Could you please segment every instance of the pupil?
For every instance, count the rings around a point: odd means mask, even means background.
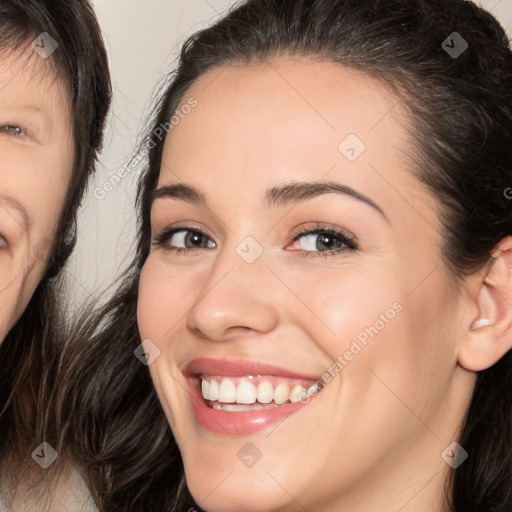
[[[188,240],[187,241],[194,245],[201,245],[201,234],[200,234],[196,232],[190,232],[187,236]]]
[[[341,241],[336,239],[336,238],[331,235],[322,234],[318,236],[317,243],[317,248],[320,249],[325,248],[323,249],[328,249],[339,248],[341,245]]]
[[[21,132],[19,127],[15,126],[5,126],[4,128],[3,126],[3,131],[9,134],[16,135],[20,134]]]

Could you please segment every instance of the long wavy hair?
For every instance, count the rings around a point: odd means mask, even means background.
[[[168,123],[193,83],[206,72],[223,66],[248,64],[281,55],[310,56],[364,72],[392,89],[411,114],[408,128],[413,136],[414,176],[437,198],[443,229],[442,256],[454,285],[489,262],[493,248],[507,235],[512,235],[512,203],[503,192],[512,184],[512,54],[506,32],[491,14],[466,0],[247,0],[236,5],[216,23],[194,34],[183,45],[176,69],[165,78],[140,148],[145,157],[137,195],[138,241],[136,256],[118,284],[113,299],[98,311],[89,311],[80,324],[74,340],[62,356],[57,389],[52,408],[55,419],[52,441],[79,467],[100,510],[110,512],[154,510],[163,511],[197,509],[187,491],[179,452],[153,387],[147,368],[132,354],[140,342],[136,320],[138,277],[150,249],[150,200],[159,176],[164,142],[156,129]],[[479,374],[459,441],[471,455],[467,461],[451,473],[445,496],[453,512],[510,512],[512,508],[512,353],[508,352],[497,364]],[[441,45],[453,31],[462,34],[469,47],[455,60]]]
[[[66,316],[61,306],[63,293],[62,270],[75,245],[77,212],[89,179],[94,170],[98,152],[101,147],[104,127],[111,100],[111,84],[106,52],[98,23],[88,0],[0,0],[0,57],[14,51],[27,49],[38,35],[46,31],[58,44],[58,49],[44,62],[59,80],[65,82],[70,94],[74,152],[72,175],[47,257],[44,274],[27,307],[0,345],[0,482],[1,494],[7,501],[13,497],[18,481],[36,466],[30,457],[31,452],[44,440],[44,433],[40,429],[46,422],[48,395],[54,387],[55,365],[66,338]]]

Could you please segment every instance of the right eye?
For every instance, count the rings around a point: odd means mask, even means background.
[[[26,136],[27,132],[24,128],[19,125],[15,123],[9,124],[11,123],[7,124],[0,125],[0,133],[3,133],[8,135],[17,136]]]
[[[192,251],[204,248],[210,249],[216,247],[216,244],[209,237],[199,230],[185,227],[174,228],[166,229],[155,237],[153,243],[157,247],[161,247],[167,252],[176,252],[176,254],[185,254]]]

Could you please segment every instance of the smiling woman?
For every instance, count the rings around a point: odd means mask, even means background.
[[[77,210],[101,144],[104,123],[111,95],[108,65],[100,31],[89,3],[85,0],[2,0],[0,5],[0,344],[0,506],[23,511],[26,503],[35,501],[39,511],[41,503],[26,490],[46,468],[39,467],[30,456],[43,439],[40,429],[55,368],[52,366],[66,339],[64,316],[59,304],[61,292],[59,274],[74,246],[76,237],[75,228]]]
[[[169,76],[155,109],[146,140],[192,97],[198,105],[160,143],[152,144],[139,189],[140,234],[136,257],[114,299],[84,324],[63,355],[53,409],[60,412],[60,435],[54,440],[86,474],[91,491],[101,510],[205,510],[209,512],[317,511],[508,512],[512,509],[512,223],[512,204],[504,193],[512,180],[512,53],[504,30],[488,12],[465,0],[247,0],[184,44],[177,70]]]

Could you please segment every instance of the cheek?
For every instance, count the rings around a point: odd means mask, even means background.
[[[35,227],[34,240],[35,245],[42,239],[52,240],[62,212],[67,191],[71,178],[71,173],[72,165],[71,156],[68,151],[68,154],[56,154],[52,153],[53,157],[52,159],[49,154],[45,162],[44,168],[40,169],[40,174],[36,177],[32,179],[32,185],[27,192],[27,200],[33,205],[33,209],[37,223]],[[61,163],[58,166],[54,165],[56,161]]]
[[[24,269],[29,271],[28,283],[35,288],[43,273],[62,213],[66,194],[71,178],[73,159],[73,152],[70,141],[66,139],[63,143],[48,147],[29,147],[22,153],[10,150],[5,174],[2,178],[1,186],[26,207],[31,221],[29,233],[21,232],[16,241],[14,251],[14,265],[19,269]],[[33,289],[28,291],[28,297],[32,295]]]
[[[442,391],[456,363],[455,338],[456,311],[449,292],[446,275],[439,269],[432,273],[420,288],[416,288],[418,278],[409,274],[369,265],[362,270],[354,268],[328,272],[324,270],[307,276],[292,275],[290,270],[284,279],[295,284],[294,291],[308,306],[309,311],[298,301],[286,308],[294,323],[301,326],[331,362],[326,366],[323,379],[329,383],[333,382],[352,397],[349,401],[361,402],[361,394],[369,401],[373,395],[381,402],[387,391],[379,381],[380,377],[405,400],[421,402],[428,393],[434,401],[442,398]],[[440,376],[434,382],[431,375]],[[394,400],[392,394],[388,391],[389,399]]]
[[[189,280],[183,273],[173,272],[159,263],[151,253],[145,262],[140,276],[137,309],[137,317],[140,335],[142,339],[148,338],[152,340],[162,349],[162,340],[169,339],[166,335],[183,315],[185,302],[183,295],[186,285]]]
[[[291,323],[301,327],[307,334],[333,362],[351,348],[352,342],[356,339],[363,349],[369,340],[386,331],[396,318],[401,296],[395,279],[391,278],[389,272],[383,272],[379,266],[368,264],[363,266],[348,263],[335,268],[333,264],[330,268],[312,268],[308,271],[283,266],[278,273],[286,283],[290,283],[296,298],[290,296],[289,302],[283,306],[291,318]]]
[[[36,247],[32,247],[28,238],[24,232],[16,241],[11,250],[5,249],[0,250],[0,287],[1,291],[0,312],[0,343],[4,340],[7,334],[20,317],[28,304],[37,286],[43,271],[47,250],[43,254],[39,254]]]
[[[153,384],[171,427],[175,434],[179,446],[182,441],[182,431],[176,428],[176,411],[185,411],[189,399],[188,394],[183,395],[181,391],[187,386],[179,369],[174,363],[176,354],[177,343],[172,343],[175,338],[174,334],[180,329],[187,311],[190,307],[189,303],[185,299],[184,291],[189,288],[190,279],[182,272],[175,272],[167,266],[158,261],[158,255],[151,253],[148,257],[140,274],[137,305],[137,322],[141,341],[148,339],[158,347],[160,354],[149,367]],[[191,425],[193,421],[192,414],[188,420]]]
[[[6,290],[7,286],[3,283],[8,280],[4,274],[2,274],[0,284],[4,290],[2,293],[2,300],[0,303],[0,342],[1,344],[14,324],[18,315],[17,313],[20,295],[20,285],[16,282],[11,282],[10,286]]]
[[[165,292],[157,273],[151,263],[151,255],[143,267],[140,275],[137,304],[137,318],[140,340],[150,340],[162,353],[164,348],[162,345],[163,334],[167,329],[169,315],[172,315],[174,310],[169,307],[172,301],[169,291]],[[159,368],[163,359],[160,354],[149,367],[150,372],[155,379],[154,373],[155,368]],[[156,385],[158,391],[161,386]]]

